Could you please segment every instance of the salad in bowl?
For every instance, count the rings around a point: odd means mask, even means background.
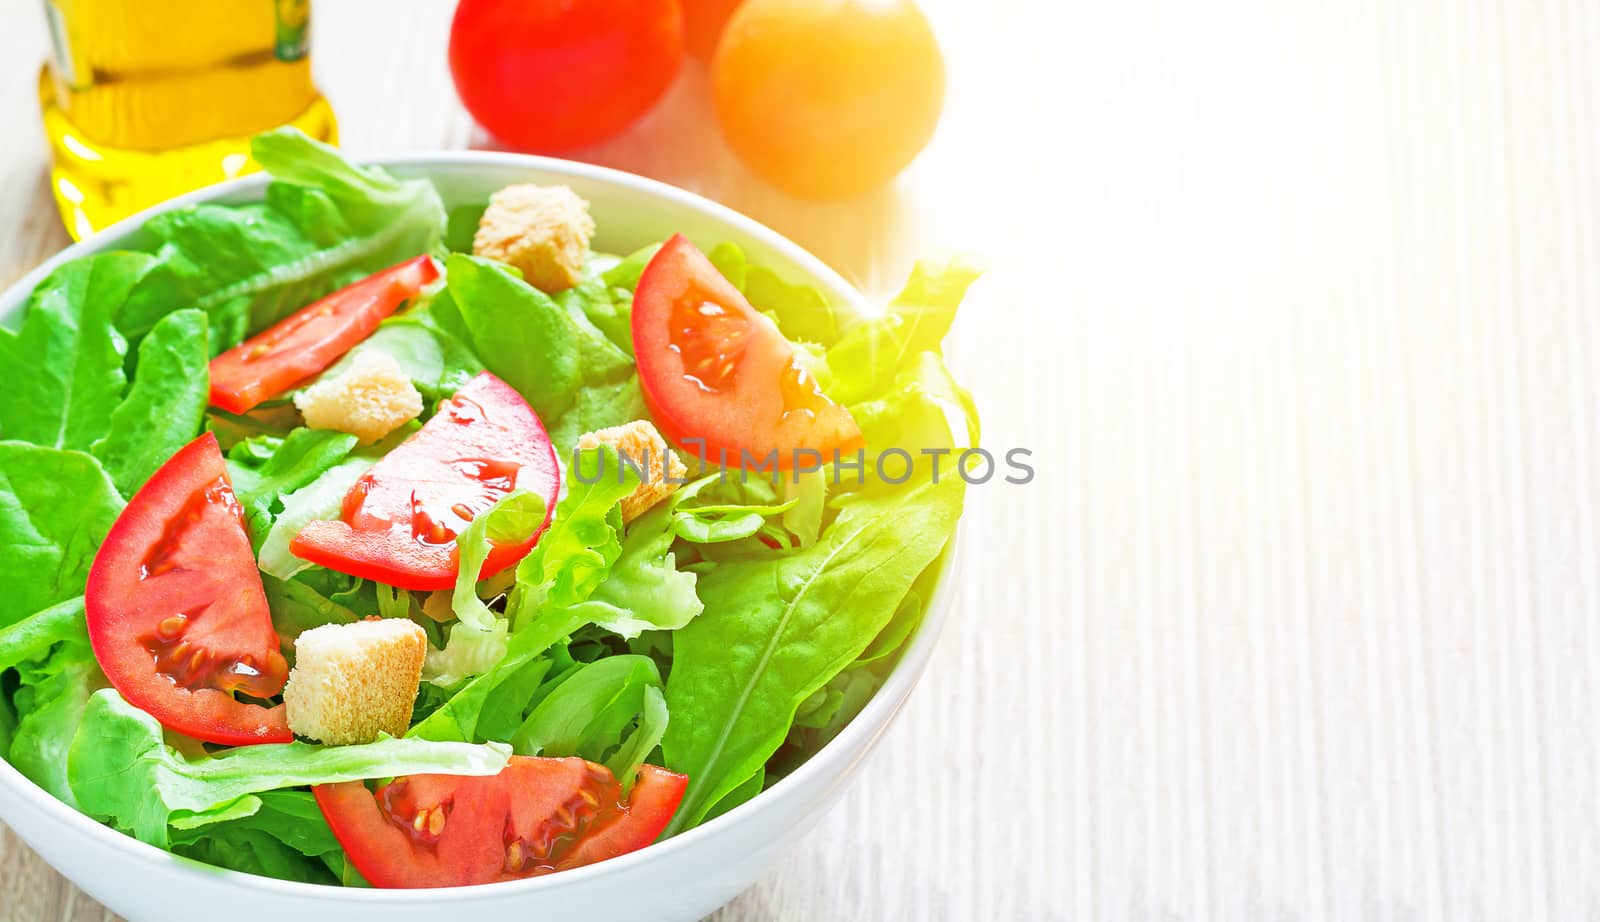
[[[960,263],[921,265],[888,310],[871,315],[757,263],[731,242],[687,237],[672,227],[634,253],[597,253],[589,201],[567,186],[514,183],[448,210],[435,183],[349,163],[331,149],[288,129],[257,138],[254,155],[271,175],[260,202],[198,202],[158,212],[124,242],[55,266],[0,332],[9,393],[0,406],[0,612],[0,755],[36,786],[92,820],[186,859],[293,883],[376,888],[440,888],[515,881],[597,864],[691,831],[771,790],[839,736],[886,682],[933,599],[963,506],[966,481],[938,462],[977,443],[977,412],[938,352],[974,271]]]

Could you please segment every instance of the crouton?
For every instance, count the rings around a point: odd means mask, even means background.
[[[586,201],[566,186],[537,186],[530,183],[506,186],[492,196],[475,235],[473,251],[477,255],[505,263],[517,268],[528,283],[548,293],[555,293],[572,287],[579,282],[590,240],[595,228]]]
[[[653,424],[645,420],[636,420],[620,426],[595,431],[582,435],[577,442],[577,449],[592,449],[607,444],[617,451],[622,464],[646,472],[641,485],[621,503],[624,522],[630,522],[673,493],[687,474],[686,466],[669,448]]]
[[[373,742],[382,732],[400,738],[409,726],[427,647],[424,629],[406,618],[370,618],[356,623],[323,625],[300,634],[295,643],[296,661],[283,692],[289,727],[295,734],[330,745],[346,745]]]
[[[349,368],[335,377],[321,380],[295,395],[294,402],[310,428],[342,431],[356,435],[364,445],[378,441],[421,413],[423,406],[420,394],[392,356],[374,349],[365,349],[356,353]]]

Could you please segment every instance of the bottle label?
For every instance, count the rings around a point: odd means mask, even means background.
[[[308,55],[309,47],[310,0],[273,0],[276,20],[275,55],[279,60],[287,62],[299,61]]]

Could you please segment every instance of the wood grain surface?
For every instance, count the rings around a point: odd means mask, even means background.
[[[1600,684],[1600,533],[1596,527],[1600,341],[1599,7],[1589,0],[1212,0],[927,0],[948,52],[950,98],[937,140],[896,186],[851,203],[796,203],[749,177],[719,142],[696,68],[636,130],[581,157],[665,179],[731,204],[806,244],[873,296],[892,291],[919,252],[975,250],[991,264],[958,324],[954,360],[980,399],[989,446],[1032,450],[1035,482],[971,490],[971,555],[951,624],[921,686],[846,800],[772,874],[721,912],[717,920],[1575,920],[1600,918]],[[449,3],[318,0],[316,67],[355,153],[468,146],[481,140],[454,100],[442,55]],[[45,39],[36,1],[0,0],[0,283],[14,278],[65,244],[48,198],[33,82]],[[7,834],[0,835],[0,922],[94,919],[105,914]]]

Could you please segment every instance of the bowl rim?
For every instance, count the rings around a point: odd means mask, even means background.
[[[436,888],[400,889],[349,887],[289,881],[215,866],[161,849],[100,823],[52,796],[0,757],[0,788],[10,788],[46,817],[108,845],[141,864],[203,875],[241,887],[280,895],[373,905],[475,896],[488,892],[509,897],[574,887],[686,849],[771,807],[783,793],[800,788],[810,778],[847,769],[834,763],[857,750],[863,758],[874,739],[886,729],[921,676],[944,627],[965,558],[964,528],[959,525],[934,564],[940,571],[922,619],[882,685],[840,733],[789,774],[744,803],[689,830],[639,850],[576,869],[515,881]],[[353,162],[429,178],[429,171],[453,168],[498,167],[529,170],[616,186],[627,192],[666,200],[762,242],[782,255],[829,295],[870,314],[872,307],[854,286],[802,246],[754,219],[690,191],[626,171],[553,157],[497,151],[434,151],[351,157]],[[271,177],[256,173],[195,190],[138,212],[57,253],[0,292],[0,323],[5,323],[49,273],[67,261],[113,248],[113,242],[133,237],[154,215],[197,203],[257,201]]]

